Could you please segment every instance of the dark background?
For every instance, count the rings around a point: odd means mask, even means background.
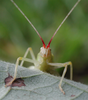
[[[74,76],[73,80],[87,84],[88,84],[88,1],[86,0],[81,0],[81,1],[68,18],[62,26],[56,35],[51,43],[51,48],[54,55],[54,62],[63,62],[72,61],[73,65],[74,72],[73,75]],[[15,63],[17,58],[20,56],[23,56],[25,52],[28,47],[32,47],[33,50],[36,56],[39,51],[41,46],[42,46],[42,43],[38,36],[34,30],[31,26],[17,9],[11,2],[10,0],[0,0],[0,60],[9,61],[7,62]],[[73,6],[77,1],[78,0],[14,0],[17,4],[22,10],[30,20],[39,32],[41,36],[44,40],[46,44],[48,43],[53,34],[64,18]],[[69,78],[69,67],[67,72],[66,77]],[[26,65],[24,66],[28,66],[29,63],[25,63]],[[59,71],[62,72],[62,70]]]

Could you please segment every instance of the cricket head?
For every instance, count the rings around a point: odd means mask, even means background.
[[[40,38],[43,44],[44,45],[40,48],[40,52],[42,56],[43,57],[47,57],[51,55],[51,52],[50,45],[53,38],[54,37],[51,38],[47,46],[45,44],[43,40],[39,34],[39,36]]]

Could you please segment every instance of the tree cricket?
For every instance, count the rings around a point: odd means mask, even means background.
[[[67,70],[68,65],[70,65],[70,78],[72,81],[73,73],[72,64],[69,60],[69,62],[61,63],[53,63],[53,54],[51,52],[50,45],[52,40],[62,25],[74,9],[80,1],[81,0],[78,0],[66,16],[59,26],[56,30],[49,42],[48,45],[45,45],[45,44],[42,38],[37,30],[31,22],[27,17],[17,5],[13,0],[10,1],[15,5],[15,6],[21,13],[26,19],[30,24],[36,32],[41,40],[43,44],[43,45],[40,49],[40,51],[37,56],[37,58],[35,58],[35,56],[33,52],[32,48],[29,47],[25,53],[23,57],[21,57],[17,58],[16,64],[15,68],[14,75],[13,79],[6,85],[4,86],[6,87],[12,84],[13,82],[16,78],[17,74],[17,70],[19,63],[19,61],[21,61],[20,66],[22,66],[25,60],[26,61],[34,64],[34,68],[36,68],[42,71],[49,73],[53,73],[54,70],[58,68],[64,67],[64,70],[61,78],[59,84],[59,88],[64,95],[65,93],[61,86],[62,82]],[[30,52],[32,59],[26,58],[28,54],[28,52]]]

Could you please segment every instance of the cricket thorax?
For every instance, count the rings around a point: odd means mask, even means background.
[[[41,46],[40,51],[37,56],[37,61],[39,61],[40,65],[39,64],[38,69],[42,70],[40,71],[48,72],[48,70],[49,70],[51,66],[50,67],[47,63],[51,62],[49,63],[53,62],[53,55],[52,55],[50,47],[46,48],[48,47],[42,47]]]
[[[46,48],[45,47],[41,47],[40,50],[40,54],[41,52],[42,57],[47,57],[51,55],[51,51],[50,47]]]

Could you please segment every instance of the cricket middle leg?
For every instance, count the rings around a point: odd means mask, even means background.
[[[48,63],[48,65],[55,66],[57,68],[65,67],[64,68],[64,69],[61,79],[59,83],[59,87],[62,93],[65,94],[65,93],[61,86],[62,82],[67,70],[67,66],[70,65],[70,79],[72,80],[73,75],[73,71],[72,64],[71,62],[67,62],[65,63]]]

